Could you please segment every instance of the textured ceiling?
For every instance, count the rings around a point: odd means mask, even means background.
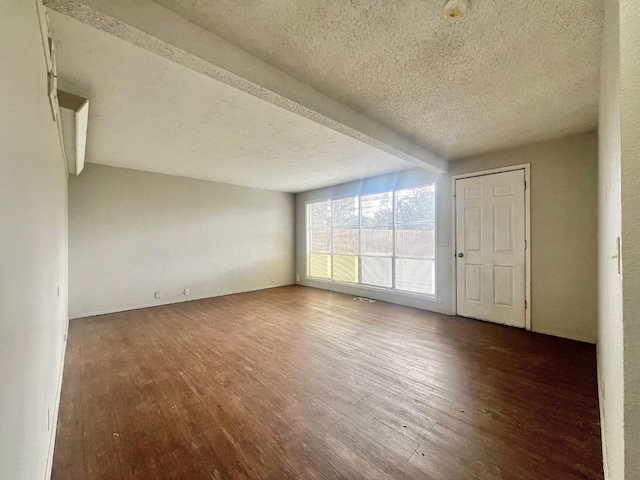
[[[600,45],[603,11],[602,0],[537,1],[471,0],[467,16],[452,24],[442,16],[445,1],[421,0],[319,0],[311,1],[289,0],[156,0],[161,4],[320,91],[421,145],[449,158],[454,158],[594,129],[597,123]]]
[[[87,158],[90,162],[281,191],[297,192],[415,167],[410,163],[168,60],[57,12],[49,11],[52,29],[56,44],[61,87],[90,99]]]

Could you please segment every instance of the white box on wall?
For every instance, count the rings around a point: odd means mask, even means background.
[[[87,135],[89,102],[85,98],[59,90],[58,91],[58,100],[60,108],[60,120],[62,128],[64,147],[68,165],[69,174],[78,175],[83,171],[85,159]]]

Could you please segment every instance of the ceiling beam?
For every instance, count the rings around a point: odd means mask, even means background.
[[[433,172],[442,173],[448,171],[448,162],[444,159],[301,82],[177,14],[149,0],[85,0],[81,3],[69,0],[45,0],[46,7],[84,23],[209,77],[221,82],[390,154]]]

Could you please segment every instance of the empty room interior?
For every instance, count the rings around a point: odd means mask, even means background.
[[[225,0],[4,0],[0,7],[0,389],[0,480],[229,479],[640,480],[640,23],[638,0],[396,0]]]

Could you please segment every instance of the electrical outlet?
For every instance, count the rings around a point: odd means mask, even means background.
[[[444,247],[449,247],[450,245],[450,239],[448,238],[447,237],[444,241]]]
[[[443,304],[443,298],[442,296],[438,296],[437,299],[437,303],[439,304]]]
[[[185,288],[183,292],[183,293],[185,296],[190,294],[190,290],[189,288]]]
[[[296,282],[300,282],[301,278],[300,273],[296,273]]]
[[[160,298],[160,291],[156,291],[155,294],[155,298],[158,299]]]

